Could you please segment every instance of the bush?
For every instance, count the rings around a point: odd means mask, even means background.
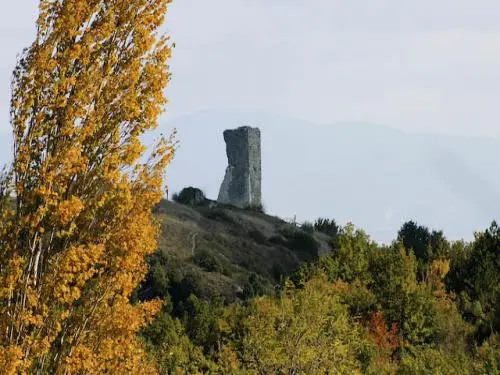
[[[306,232],[309,233],[313,233],[315,229],[313,224],[309,222],[305,222],[301,225],[301,229]]]
[[[290,249],[306,255],[307,260],[312,260],[317,258],[318,256],[319,245],[311,234],[306,232],[297,231],[292,233],[288,239],[287,246]]]
[[[220,261],[212,254],[206,250],[202,250],[195,255],[192,261],[198,266],[204,270],[208,272],[215,272],[222,273],[224,272],[224,268]]]
[[[142,331],[140,336],[144,342],[146,351],[151,356],[158,368],[160,374],[171,374],[188,373],[192,374],[205,373],[210,373],[210,367],[214,365],[203,355],[202,349],[196,346],[188,337],[180,320],[171,316],[169,312],[162,310],[155,318],[153,322]]]
[[[172,264],[172,262],[168,257],[166,253],[159,251],[148,257],[149,271],[141,285],[135,290],[132,296],[132,301],[136,302],[141,301],[150,300],[155,298],[159,298],[163,299],[168,298],[168,289],[172,278],[169,274],[169,268]]]
[[[283,267],[281,263],[274,263],[271,269],[271,272],[272,276],[276,282],[282,282],[283,279],[286,274],[286,271],[284,267]]]
[[[314,229],[319,232],[323,233],[331,237],[337,237],[340,233],[341,229],[334,219],[319,218],[315,221],[314,225]]]
[[[169,290],[174,306],[178,305],[181,302],[186,300],[192,294],[203,297],[207,294],[204,291],[204,284],[201,275],[197,272],[188,272],[181,280],[171,283]]]
[[[500,374],[500,335],[493,335],[480,347],[477,354],[480,359],[480,367],[484,374]]]
[[[198,205],[204,203],[206,199],[204,193],[200,189],[192,187],[185,188],[179,193],[174,194],[172,198],[175,202],[186,205],[192,205],[190,206]]]
[[[245,300],[249,300],[255,297],[264,295],[266,291],[265,284],[262,278],[255,273],[252,273],[249,277],[243,288],[242,297]]]
[[[199,298],[192,294],[187,300],[183,302],[182,311],[183,309],[182,321],[187,334],[195,345],[203,348],[204,352],[208,354],[215,351],[218,343],[220,334],[218,321],[221,313],[222,301],[218,299],[207,301]]]

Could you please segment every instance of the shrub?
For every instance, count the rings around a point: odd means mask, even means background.
[[[286,274],[286,270],[285,269],[281,263],[274,263],[271,269],[271,272],[272,276],[276,282],[281,282]]]
[[[157,251],[146,259],[149,266],[149,271],[144,280],[139,287],[135,289],[131,299],[135,303],[141,301],[145,301],[157,298],[165,299],[168,298],[168,289],[172,281],[176,277],[171,272],[171,268],[176,266],[171,258],[170,259],[166,253],[161,251]]]
[[[168,275],[168,269],[159,262],[154,262],[150,268],[147,278],[145,282],[149,287],[139,296],[144,300],[150,300],[157,297],[164,298],[168,297],[168,289],[170,281]]]
[[[318,255],[319,246],[312,234],[305,232],[297,231],[292,233],[288,239],[287,246],[289,249],[296,251],[305,255],[308,260],[317,259]]]
[[[249,300],[255,297],[264,295],[266,290],[264,280],[263,282],[262,278],[255,273],[252,273],[249,277],[243,288],[242,297],[245,300]]]
[[[169,312],[163,310],[155,317],[154,321],[141,332],[141,337],[144,341],[146,350],[153,359],[158,369],[160,374],[172,374],[187,373],[191,374],[208,373],[210,368],[213,364],[205,357],[201,348],[196,346],[189,338],[186,333],[186,330],[179,319],[171,316]]]
[[[313,224],[309,222],[305,222],[301,225],[301,229],[306,232],[309,233],[313,233],[315,229]]]
[[[182,321],[186,331],[192,342],[197,346],[202,348],[206,354],[215,351],[219,340],[219,326],[218,321],[221,313],[222,301],[216,298],[210,301],[204,300],[199,298],[192,294],[187,300],[183,302],[182,311],[183,309]]]
[[[171,282],[169,289],[169,294],[171,295],[172,301],[174,306],[178,305],[180,302],[184,301],[192,294],[203,297],[207,294],[204,291],[204,286],[203,282],[202,277],[199,272],[195,272],[189,271],[180,281]]]
[[[172,198],[175,202],[186,205],[198,205],[204,203],[206,199],[204,193],[200,189],[192,187],[186,187],[179,193],[174,194]]]
[[[212,254],[206,250],[202,250],[195,255],[193,259],[194,263],[198,266],[204,270],[208,272],[215,272],[222,273],[224,270],[224,268],[220,261]]]
[[[500,335],[493,335],[486,342],[482,344],[477,353],[480,360],[479,365],[484,372],[480,373],[489,374],[496,374],[500,373]]]
[[[331,237],[337,237],[340,233],[340,226],[335,223],[337,222],[333,219],[320,218],[315,221],[314,225],[314,229],[319,232],[321,232]]]

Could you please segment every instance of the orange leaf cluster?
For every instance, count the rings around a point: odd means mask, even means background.
[[[375,312],[371,314],[369,325],[369,334],[379,348],[388,350],[393,351],[401,346],[401,340],[398,334],[398,330],[397,326],[394,322],[388,332],[387,328],[387,324],[381,312]]]

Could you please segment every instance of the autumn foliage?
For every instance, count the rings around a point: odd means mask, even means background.
[[[135,333],[159,311],[160,301],[131,305],[128,298],[148,270],[144,257],[155,250],[158,227],[151,214],[152,206],[161,199],[164,170],[174,154],[173,139],[161,139],[147,158],[140,137],[154,127],[166,101],[163,92],[169,80],[167,61],[170,55],[169,40],[159,34],[169,0],[41,0],[36,39],[20,58],[12,80],[11,121],[13,129],[14,152],[12,166],[3,177],[0,199],[0,366],[5,374],[29,373],[88,374],[155,373],[154,369],[147,361]]]
[[[161,138],[149,153],[140,138],[155,127],[166,102],[164,92],[170,77],[167,63],[172,49],[168,39],[160,33],[170,0],[41,0],[35,41],[20,57],[12,79],[11,123],[13,128],[13,162],[0,175],[0,375],[37,374],[421,374],[499,374],[500,368],[500,227],[495,223],[471,243],[447,241],[443,234],[411,222],[405,223],[392,244],[380,246],[351,224],[339,228],[334,220],[321,219],[303,231],[286,229],[290,240],[273,242],[260,232],[248,236],[263,246],[287,246],[300,261],[300,267],[290,275],[277,268],[266,269],[267,258],[253,272],[244,286],[228,304],[216,290],[205,293],[199,286],[219,272],[229,280],[232,269],[254,268],[241,260],[236,266],[207,247],[180,263],[169,252],[160,252],[148,258],[156,249],[160,228],[151,212],[162,196],[164,171],[175,153],[175,137]],[[331,254],[319,256],[315,231],[331,239]],[[261,281],[277,274],[280,281],[271,292]],[[177,265],[188,264],[189,273]]]
[[[379,348],[384,349],[388,349],[393,351],[401,346],[400,338],[398,336],[398,329],[396,323],[392,323],[389,331],[387,328],[387,324],[381,312],[375,312],[371,314],[369,326],[369,334]]]

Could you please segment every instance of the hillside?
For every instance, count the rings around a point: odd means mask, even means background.
[[[208,200],[200,205],[191,206],[163,200],[154,212],[161,223],[161,235],[158,252],[151,262],[153,268],[158,265],[156,272],[166,271],[168,275],[170,293],[174,298],[182,299],[191,292],[209,298],[220,293],[228,303],[239,297],[249,297],[256,293],[270,292],[275,284],[279,283],[281,275],[291,273],[302,263],[315,260],[320,255],[331,253],[330,237],[320,232],[302,229],[279,218],[258,212],[241,210],[233,207],[219,205]],[[153,285],[143,287],[142,298],[154,296]]]
[[[165,374],[178,373],[244,373],[257,368],[260,373],[309,373],[404,374],[497,374],[500,367],[498,304],[500,228],[495,223],[478,235],[472,243],[450,242],[443,235],[411,222],[404,225],[398,241],[389,246],[380,246],[363,231],[346,226],[330,237],[322,234],[322,225],[298,227],[274,216],[220,205],[212,201],[199,199],[200,194],[185,195],[181,192],[174,200],[185,204],[164,201],[156,207],[155,214],[161,224],[161,240],[157,253],[149,259],[151,270],[139,293],[141,299],[164,298],[167,302],[156,318],[141,334],[149,353]],[[295,363],[297,350],[312,354],[299,357],[304,364]],[[342,352],[342,361],[329,361]],[[279,276],[292,273],[286,281]],[[319,254],[329,254],[316,260]]]
[[[378,125],[345,123],[331,124],[319,124],[255,110],[231,109],[210,109],[167,120],[157,130],[167,135],[175,127],[178,131],[179,149],[167,175],[171,192],[178,191],[186,186],[198,186],[212,199],[216,199],[224,175],[227,162],[222,131],[242,125],[258,126],[262,132],[262,148],[263,200],[268,212],[283,218],[297,217],[298,221],[313,220],[318,216],[336,218],[341,225],[350,221],[366,230],[377,241],[387,243],[394,239],[401,224],[411,219],[430,227],[443,230],[448,238],[472,240],[474,231],[483,230],[493,219],[500,220],[500,174],[492,173],[500,163],[500,140],[496,138],[451,136],[431,134],[413,134]],[[1,141],[0,162],[8,161],[6,152],[9,148],[8,137]],[[146,144],[152,144],[154,136],[146,136]]]
[[[500,164],[500,140],[495,138],[467,137],[407,133],[387,127],[370,124],[317,124],[254,110],[214,110],[198,112],[168,121],[161,126],[161,131],[168,133],[173,127],[177,128],[180,148],[168,172],[168,181],[172,192],[187,186],[197,186],[203,189],[209,198],[216,198],[223,178],[227,161],[222,131],[244,125],[258,126],[262,133],[262,147],[263,199],[268,212],[286,218],[297,216],[298,221],[313,220],[318,216],[335,217],[342,225],[349,221],[366,230],[376,241],[388,243],[394,238],[402,222],[412,219],[433,228],[444,230],[449,239],[472,239],[474,231],[487,227],[500,211],[500,175],[491,172]]]

